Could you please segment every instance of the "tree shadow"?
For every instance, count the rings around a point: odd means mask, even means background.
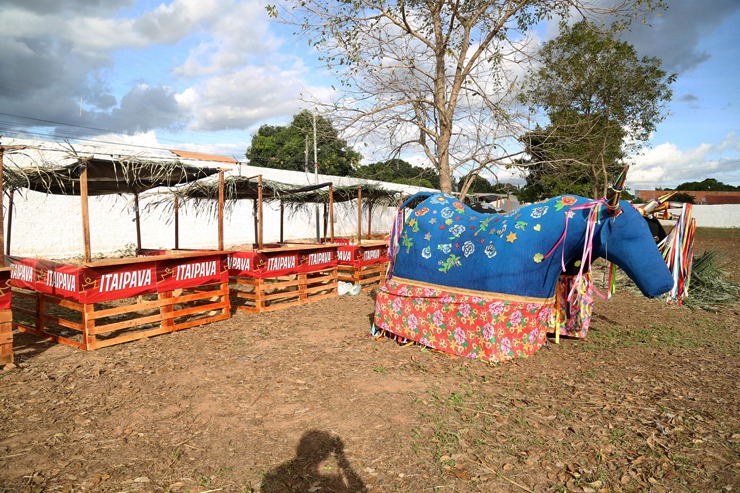
[[[325,431],[309,430],[303,434],[297,446],[295,458],[280,465],[265,474],[260,489],[261,493],[304,493],[310,491],[340,493],[348,493],[367,492],[367,488],[357,474],[353,470],[344,453],[344,444],[340,438]]]

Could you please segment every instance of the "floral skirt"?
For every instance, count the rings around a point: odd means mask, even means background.
[[[591,281],[591,274],[589,271],[575,288],[573,300],[567,300],[576,280],[576,276],[564,275],[559,276],[556,292],[556,323],[549,331],[554,333],[557,326],[561,336],[566,336],[578,338],[585,338],[589,329],[593,308],[593,285]]]
[[[443,352],[494,363],[531,356],[545,343],[548,330],[555,330],[555,298],[530,298],[494,293],[477,292],[445,287],[397,278],[393,278],[378,289],[374,321],[375,327],[403,338]]]

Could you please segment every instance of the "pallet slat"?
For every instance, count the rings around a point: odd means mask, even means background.
[[[231,297],[244,301],[236,305],[236,309],[251,312],[265,312],[294,306],[323,299],[337,295],[337,268],[333,267],[309,273],[303,273],[273,278],[248,278],[244,277],[232,278],[231,282],[237,286],[252,288],[247,291],[236,289],[232,290]]]
[[[111,307],[103,303],[82,304],[35,292],[18,291],[21,298],[31,301],[35,306],[35,311],[23,306],[12,307],[18,312],[35,318],[33,327],[27,323],[15,323],[16,328],[51,340],[85,349],[96,349],[226,319],[231,317],[228,283],[221,282],[188,290],[184,293],[174,297],[173,292],[158,293],[156,300],[128,302],[131,298],[115,301],[126,303],[122,306]],[[61,329],[72,329],[81,332],[81,341],[69,338],[64,334],[56,333]],[[105,323],[106,319],[118,316],[130,316],[134,318],[127,320]],[[101,339],[95,336],[114,333],[121,330],[122,334]],[[70,314],[75,314],[81,319],[80,323],[69,318]],[[149,310],[159,310],[156,314],[144,314],[140,313]],[[159,325],[153,328],[140,328],[151,324]],[[213,315],[213,311],[221,313]]]

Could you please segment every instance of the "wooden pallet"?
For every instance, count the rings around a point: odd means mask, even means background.
[[[339,265],[338,270],[338,280],[355,284],[360,284],[362,292],[374,289],[384,283],[388,264],[387,262],[380,262],[378,263],[363,266],[359,265]]]
[[[337,296],[337,268],[333,267],[314,272],[295,274],[270,278],[232,277],[231,284],[232,303],[237,310],[260,313],[280,309]]]
[[[221,282],[190,289],[171,291],[102,303],[85,304],[34,291],[13,288],[13,310],[16,315],[14,325],[17,329],[50,339],[56,342],[91,350],[171,332],[231,318],[228,283]]]
[[[12,311],[9,309],[2,309],[0,312],[0,365],[4,365],[13,363],[13,340]]]

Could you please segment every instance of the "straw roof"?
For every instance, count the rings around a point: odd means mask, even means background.
[[[363,206],[374,206],[376,205],[392,207],[398,205],[398,196],[399,192],[385,189],[376,185],[364,184],[362,185],[353,185],[333,187],[333,201],[337,203],[354,201],[358,199],[358,194],[361,190],[361,195]],[[284,201],[296,206],[298,206],[308,203],[329,203],[329,193],[328,189],[323,189],[314,191],[299,193],[284,197]]]
[[[138,193],[158,187],[170,187],[190,182],[218,173],[218,169],[192,166],[178,161],[154,161],[135,158],[121,158],[77,157],[73,163],[61,166],[47,164],[30,167],[22,167],[9,168],[5,171],[13,173],[8,185],[14,189],[25,188],[48,194],[73,195],[80,195],[80,177],[87,168],[88,196],[129,193]]]
[[[218,180],[209,179],[199,181],[165,192],[161,192],[147,196],[147,212],[160,210],[169,215],[173,212],[175,199],[177,198],[179,207],[191,209],[198,215],[215,216],[218,211]],[[329,203],[329,182],[302,186],[267,180],[261,180],[263,202],[279,201],[295,212],[312,203]],[[333,199],[335,203],[348,203],[357,199],[359,190],[362,189],[362,202],[364,208],[376,206],[396,206],[398,202],[398,192],[386,190],[378,186],[365,184],[360,186],[349,186],[333,187]],[[224,180],[224,210],[231,212],[237,201],[247,199],[258,200],[260,183],[257,177],[227,176]]]

